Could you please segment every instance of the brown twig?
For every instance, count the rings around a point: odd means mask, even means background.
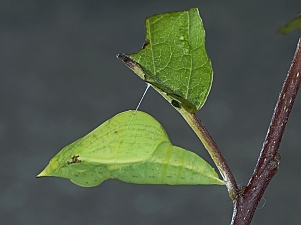
[[[266,188],[271,180],[277,172],[280,159],[280,155],[278,151],[287,122],[297,93],[301,82],[301,39],[300,37],[297,47],[294,58],[278,99],[270,125],[256,166],[251,178],[247,186],[242,188],[234,203],[234,209],[231,224],[234,225],[246,225],[250,224],[257,206]]]

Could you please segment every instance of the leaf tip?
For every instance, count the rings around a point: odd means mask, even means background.
[[[135,68],[136,64],[127,54],[124,53],[120,53],[116,55],[117,58],[122,60],[124,63],[125,64],[131,69]]]

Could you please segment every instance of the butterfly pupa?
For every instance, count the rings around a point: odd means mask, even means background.
[[[127,111],[118,114],[105,122],[85,136],[66,146],[55,156],[51,160],[47,166],[37,177],[52,176],[70,179],[74,183],[80,186],[87,187],[91,187],[96,186],[109,179],[117,179],[125,182],[137,184],[158,184],[181,185],[215,184],[224,185],[224,181],[219,179],[218,175],[212,167],[204,160],[196,154],[182,148],[172,145],[167,134],[164,129],[158,121],[148,114],[140,111]]]

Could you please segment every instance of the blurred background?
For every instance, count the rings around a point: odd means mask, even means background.
[[[274,31],[301,12],[301,2],[297,0],[252,1],[172,0],[162,1],[74,0],[64,1],[28,0],[0,1],[0,140],[1,144],[0,171],[0,224],[21,225],[72,225],[87,224],[91,225],[148,224],[229,224],[232,216],[232,204],[225,187],[217,186],[167,186],[135,185],[114,181],[107,181],[95,188],[80,188],[66,179],[52,178],[36,179],[36,175],[46,166],[51,158],[64,146],[84,135],[103,122],[116,114],[136,107],[145,89],[145,83],[114,56],[119,52],[132,53],[139,51],[145,39],[144,19],[154,14],[198,7],[206,30],[206,47],[213,64],[214,78],[212,90],[204,107],[197,113],[221,149],[240,185],[245,185],[252,173],[264,139],[278,95],[294,54],[300,31],[295,31],[287,36],[279,35]],[[269,186],[259,207],[255,214],[252,224],[300,224],[301,182],[301,97],[299,92],[280,149],[282,157],[279,171]],[[162,123],[174,144],[196,152],[208,161],[212,162],[200,141],[178,113],[154,90],[150,88],[139,110],[146,111]]]

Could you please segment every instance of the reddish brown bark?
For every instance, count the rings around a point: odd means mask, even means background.
[[[287,122],[297,93],[301,82],[301,39],[300,37],[295,54],[295,55],[278,99],[270,125],[256,166],[251,178],[247,186],[241,188],[237,197],[234,201],[234,209],[231,224],[234,225],[249,225],[259,202],[270,181],[274,177],[278,170],[279,161],[281,157],[278,151]]]

